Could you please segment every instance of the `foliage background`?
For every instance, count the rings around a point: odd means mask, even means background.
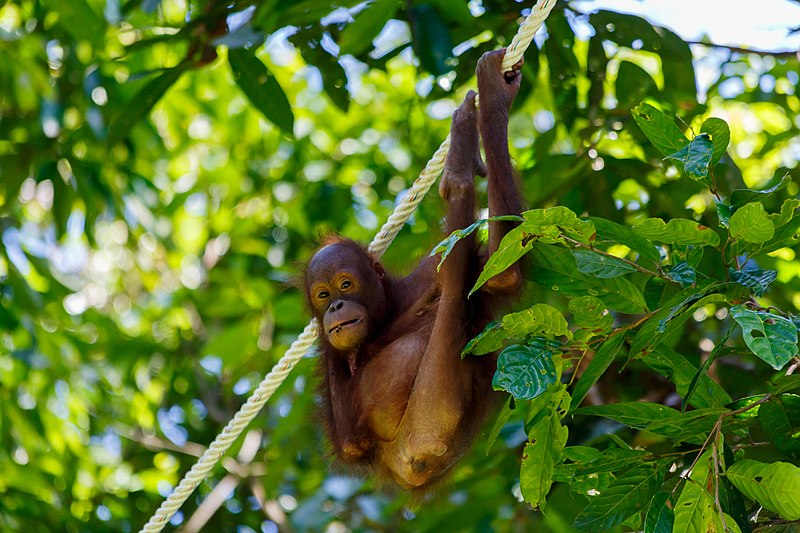
[[[514,2],[441,0],[373,3],[272,0],[265,2],[26,0],[0,4],[0,530],[130,531],[139,529],[308,321],[301,298],[290,281],[323,230],[334,230],[367,242],[447,133],[450,115],[473,82],[474,63],[483,52],[508,43],[528,5]],[[590,14],[561,1],[526,58],[523,87],[510,122],[512,152],[531,207],[561,206],[631,226],[649,217],[690,218],[717,228],[713,199],[703,184],[686,179],[653,148],[633,121],[630,109],[646,98],[696,132],[706,116],[723,117],[731,126],[733,143],[714,172],[720,191],[767,187],[788,172],[790,197],[800,192],[797,55],[790,51],[749,52],[710,44],[690,46],[675,34],[634,16],[605,11]],[[174,525],[225,531],[438,531],[443,530],[566,531],[587,500],[556,484],[544,515],[519,502],[520,451],[526,439],[522,421],[512,416],[489,455],[480,441],[433,502],[415,507],[402,495],[376,492],[372,483],[331,471],[315,413],[313,358],[304,359],[230,455],[175,517]],[[384,258],[389,267],[401,272],[440,241],[441,201],[431,193]],[[596,403],[644,399],[676,405],[672,384],[636,362],[594,390]],[[722,360],[714,372],[732,398],[760,392],[773,371],[750,355]],[[787,246],[761,264],[779,272],[766,303],[797,314],[800,303],[796,246]],[[727,327],[710,312],[692,318],[677,347],[697,366]],[[606,445],[609,433],[635,434],[603,419],[578,416],[570,420],[570,444]],[[566,299],[549,288],[530,283],[525,302],[546,302],[567,313]],[[712,82],[698,89],[696,69]],[[782,457],[768,448],[764,460]]]

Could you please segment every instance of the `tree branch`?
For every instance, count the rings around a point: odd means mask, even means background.
[[[744,54],[753,54],[763,56],[769,56],[777,58],[788,58],[799,57],[800,55],[797,51],[788,50],[784,51],[776,51],[753,49],[735,46],[699,41],[691,41],[687,40],[686,43],[692,45],[697,45],[714,48],[726,49],[733,53]]]

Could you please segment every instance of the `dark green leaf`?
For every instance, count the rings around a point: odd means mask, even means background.
[[[678,282],[684,288],[694,285],[696,278],[696,272],[686,261],[682,261],[674,266],[667,269],[666,272],[667,276],[674,281]]]
[[[704,372],[700,375],[697,368],[684,356],[662,343],[645,356],[641,361],[651,368],[669,379],[675,386],[676,392],[684,398],[686,402],[697,408],[723,407],[731,402],[731,398],[721,386]],[[698,381],[693,381],[696,376]]]
[[[517,400],[528,400],[537,397],[556,381],[556,371],[553,361],[554,351],[561,345],[545,339],[534,339],[523,345],[512,345],[503,350],[498,357],[497,368],[492,385],[495,390],[503,390],[510,393]]]
[[[596,217],[589,217],[588,220],[594,224],[598,238],[615,242],[626,246],[637,252],[640,256],[656,263],[660,262],[661,258],[658,250],[654,244],[646,239],[638,235],[629,228],[608,220]]]
[[[261,61],[250,51],[243,49],[229,50],[228,57],[229,63],[235,81],[251,102],[265,117],[276,125],[287,135],[293,136],[294,126],[294,115],[287,97],[278,82]]]
[[[452,53],[453,47],[447,26],[435,8],[429,4],[413,4],[412,10],[415,23],[411,26],[416,38],[414,40],[415,49],[422,65],[426,70],[436,76],[440,76],[451,70]]]
[[[781,370],[798,352],[797,341],[798,343],[797,329],[791,321],[783,317],[762,311],[754,311],[740,305],[731,307],[731,316],[742,328],[745,342],[752,352],[771,366],[776,370]]]
[[[635,271],[632,266],[616,258],[601,254],[596,252],[585,250],[574,250],[573,254],[576,260],[578,269],[581,273],[594,276],[603,279],[607,279],[617,277]]]
[[[671,492],[659,492],[653,496],[648,509],[644,525],[644,533],[672,533],[674,518],[673,504],[670,500]]]
[[[658,89],[655,82],[648,72],[636,64],[629,61],[622,60],[619,65],[619,69],[616,79],[616,97],[619,102],[618,109],[627,108],[631,108],[646,97],[657,93]]]
[[[713,144],[713,155],[710,166],[714,168],[725,153],[730,142],[730,130],[728,124],[722,119],[713,117],[704,121],[699,132],[709,135]]]
[[[106,23],[102,16],[85,0],[46,0],[45,4],[51,9],[58,14],[58,24],[77,41],[87,40],[98,50],[104,50]]]
[[[570,407],[570,411],[575,411],[579,406],[591,388],[605,372],[614,360],[624,342],[625,338],[625,334],[618,334],[611,337],[603,343],[594,355],[575,386],[572,393],[572,402]]]
[[[800,437],[790,420],[781,397],[778,397],[760,406],[758,416],[759,423],[762,429],[776,447],[790,458],[796,459],[800,459]]]
[[[632,343],[629,357],[633,359],[637,358],[662,342],[666,336],[679,330],[698,307],[711,303],[720,303],[726,301],[726,296],[722,294],[715,294],[703,295],[711,290],[710,286],[703,289],[688,289],[670,299],[664,307],[644,323],[639,329]]]
[[[734,328],[732,324],[718,341],[703,363],[701,367],[695,374],[692,379],[686,392],[683,396],[683,401],[681,405],[681,411],[685,411],[688,404],[696,404],[693,400],[695,392],[701,393],[697,390],[704,383],[708,384],[705,386],[706,392],[711,392],[712,383],[716,384],[716,382],[710,379],[707,374],[712,364],[721,353]],[[723,405],[730,403],[731,399],[726,392],[722,389],[722,395],[716,395],[727,400],[723,402]],[[713,404],[708,406],[717,406],[719,405]],[[696,405],[699,407],[707,407],[700,405]]]
[[[777,271],[773,270],[752,269],[744,270],[736,270],[729,268],[729,273],[731,281],[735,282],[751,290],[758,297],[762,296],[768,287],[777,277]]]
[[[493,426],[486,439],[486,454],[488,455],[506,423],[513,413],[516,408],[516,403],[513,397],[509,396],[505,404],[498,415]]]
[[[796,390],[800,390],[800,375],[790,375],[788,376],[781,376],[777,378],[772,382],[768,383],[769,389],[773,395],[777,395]]]
[[[149,114],[155,105],[167,91],[180,77],[185,70],[186,66],[181,65],[165,70],[158,76],[146,84],[119,113],[109,126],[109,144],[115,144],[128,136],[132,127]]]
[[[591,497],[590,503],[578,516],[575,521],[574,526],[584,530],[599,531],[608,531],[633,514],[643,509],[661,485],[664,475],[664,470],[661,465],[651,464],[629,471],[623,476],[617,479],[604,491],[599,495]]]
[[[730,222],[730,218],[734,212],[732,208],[724,202],[719,200],[714,199],[715,203],[716,209],[720,224],[723,227],[728,227]]]
[[[730,196],[730,203],[731,207],[734,211],[747,204],[756,201],[762,201],[772,196],[772,194],[785,188],[792,180],[788,174],[783,176],[777,184],[767,189],[761,190],[739,189],[733,191]]]
[[[720,416],[729,411],[725,408],[704,408],[682,413],[675,417],[654,421],[646,426],[645,430],[672,439],[675,443],[686,442],[701,444],[717,422]]]
[[[603,280],[580,273],[577,268],[574,258],[569,250],[548,245],[536,244],[532,256],[531,267],[529,274],[534,281],[568,296],[573,296],[577,297],[587,295],[595,296],[601,300],[611,309],[628,313],[635,313],[642,312],[644,308],[644,299],[641,293],[631,282],[624,278],[615,278]]]
[[[347,25],[341,33],[339,41],[340,49],[342,54],[358,55],[368,50],[372,45],[373,40],[383,28],[388,20],[393,17],[399,6],[397,0],[375,0],[357,14],[354,21]]]
[[[694,180],[708,182],[709,163],[710,163],[714,147],[707,133],[695,136],[689,144],[673,154],[666,156],[666,158],[675,160],[683,164],[684,169],[688,176]]]
[[[644,429],[649,425],[655,422],[662,422],[666,420],[680,420],[680,412],[662,405],[648,402],[628,402],[608,405],[583,407],[574,412],[577,415],[585,415],[600,416],[614,420],[635,429]]]

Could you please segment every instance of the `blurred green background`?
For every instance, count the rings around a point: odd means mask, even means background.
[[[5,531],[136,531],[142,526],[306,324],[308,317],[292,278],[314,248],[320,232],[333,230],[366,242],[371,238],[448,132],[450,116],[468,88],[475,88],[474,65],[483,52],[508,44],[530,4],[497,0],[359,1],[25,0],[0,2],[0,527]],[[637,129],[629,111],[644,98],[657,103],[688,129],[712,113],[732,125],[732,145],[716,172],[719,188],[762,187],[789,172],[791,196],[799,191],[798,56],[785,48],[748,53],[745,34],[737,47],[694,44],[640,17],[596,8],[591,1],[561,1],[526,56],[523,86],[510,121],[511,148],[530,207],[562,206],[629,225],[650,216],[691,218],[715,226],[714,203],[702,184],[679,178]],[[525,433],[513,418],[488,456],[480,440],[438,495],[420,505],[331,467],[316,412],[314,358],[304,359],[261,414],[172,521],[187,531],[564,531],[587,500],[556,486],[545,516],[520,503],[519,464]],[[404,273],[440,240],[441,200],[432,191],[384,257],[390,269]],[[781,248],[775,305],[797,313],[800,303],[796,248]],[[661,385],[634,365],[619,376],[607,399],[636,399]],[[578,417],[570,431],[577,443],[608,431],[601,420]],[[699,319],[684,341],[693,346],[719,332]],[[528,299],[566,307],[549,288],[531,285]],[[729,381],[731,396],[745,395],[763,375]]]

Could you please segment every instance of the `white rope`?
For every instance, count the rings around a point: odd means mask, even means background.
[[[161,531],[172,517],[259,412],[301,358],[313,344],[318,334],[317,320],[312,320],[279,361],[265,377],[245,403],[145,525],[139,533],[156,533]],[[369,246],[370,252],[376,257],[381,257],[443,170],[445,158],[451,141],[448,135]],[[503,70],[507,71],[521,59],[536,33],[555,5],[557,0],[542,0],[524,21],[508,47],[502,64]]]

